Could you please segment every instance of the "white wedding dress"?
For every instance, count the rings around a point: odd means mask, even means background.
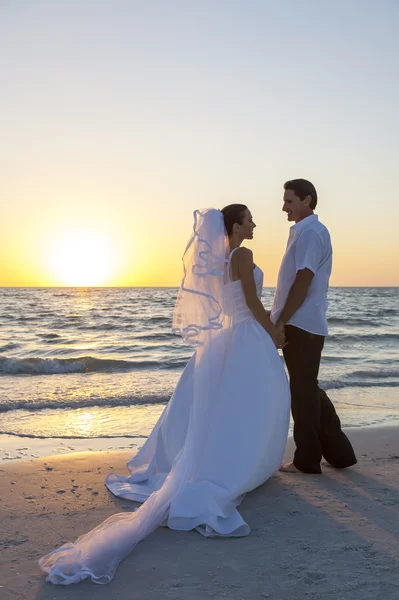
[[[205,536],[246,536],[250,530],[236,508],[241,502],[245,494],[265,482],[280,466],[286,443],[289,421],[290,393],[282,362],[271,338],[254,318],[246,304],[240,280],[229,283],[235,304],[236,323],[220,382],[218,396],[214,400],[207,424],[209,428],[206,445],[203,449],[197,475],[170,504],[166,525],[172,529],[187,530],[196,529]],[[106,480],[107,487],[114,495],[143,503],[153,492],[161,487],[186,439],[191,406],[193,378],[192,373],[196,361],[194,356],[186,367],[177,385],[174,394],[144,446],[128,464],[130,477],[112,474]],[[257,265],[253,271],[258,295],[262,296],[263,274]]]
[[[40,567],[48,574],[47,581],[62,584],[75,583],[90,576],[95,583],[109,583],[119,563],[139,541],[161,524],[173,529],[186,531],[195,529],[205,536],[246,536],[251,530],[237,510],[246,493],[261,485],[278,470],[283,456],[288,432],[290,404],[289,386],[282,362],[271,338],[253,316],[246,304],[241,281],[230,281],[225,288],[234,308],[234,322],[229,330],[217,332],[199,360],[197,351],[187,365],[168,404],[145,444],[128,464],[129,476],[110,474],[105,483],[115,496],[144,503],[134,512],[114,515],[92,531],[82,536],[73,544],[67,544],[39,560]],[[263,272],[255,266],[254,275],[258,297],[262,293]],[[193,397],[200,397],[200,402],[194,403]]]

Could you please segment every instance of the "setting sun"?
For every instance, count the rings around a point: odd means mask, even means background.
[[[92,231],[64,231],[58,238],[53,241],[47,251],[47,262],[52,276],[60,285],[73,286],[89,286],[106,285],[110,283],[116,267],[116,249],[112,241]]]

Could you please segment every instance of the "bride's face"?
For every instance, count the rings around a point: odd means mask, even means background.
[[[253,239],[253,231],[256,226],[254,222],[250,211],[248,208],[245,212],[241,225],[239,225],[239,229],[237,232],[239,236],[243,239]]]

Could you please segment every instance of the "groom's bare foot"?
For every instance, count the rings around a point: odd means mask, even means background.
[[[302,473],[294,464],[293,462],[289,462],[280,466],[279,471],[289,473]]]

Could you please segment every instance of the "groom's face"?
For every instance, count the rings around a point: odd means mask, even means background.
[[[282,210],[287,213],[287,217],[289,222],[294,222],[296,223],[303,219],[308,213],[308,209],[307,202],[303,201],[296,195],[294,191],[289,189],[284,191],[283,201],[283,205]]]

